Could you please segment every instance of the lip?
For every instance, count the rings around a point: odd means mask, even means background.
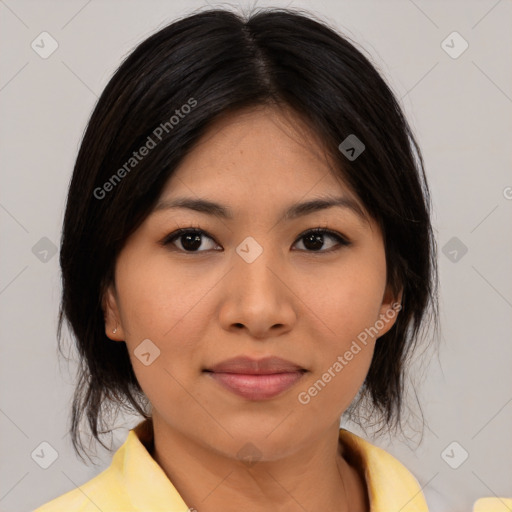
[[[274,356],[256,359],[246,356],[239,356],[221,362],[205,370],[217,373],[236,373],[252,375],[266,375],[280,373],[288,373],[306,370],[299,365],[290,361]]]
[[[241,397],[251,400],[263,400],[272,398],[286,391],[299,381],[307,370],[296,364],[278,357],[268,357],[257,360],[246,356],[242,356],[227,360],[215,365],[208,369],[203,370],[209,376],[226,389]]]
[[[209,373],[210,376],[225,388],[236,394],[249,400],[263,400],[272,398],[282,393],[293,386],[296,382],[302,378],[304,372],[297,371],[285,373],[259,375],[251,374],[219,373]]]

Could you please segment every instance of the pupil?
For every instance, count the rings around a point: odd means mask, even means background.
[[[183,247],[187,250],[195,250],[199,248],[201,244],[201,236],[198,234],[187,234],[182,236],[182,242]],[[184,243],[183,239],[186,239]]]
[[[305,237],[305,241],[304,244],[306,248],[313,250],[320,250],[323,244],[323,236],[320,234],[315,233],[311,233]],[[308,244],[311,240],[312,244]]]

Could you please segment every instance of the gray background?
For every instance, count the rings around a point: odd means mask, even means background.
[[[211,5],[272,5],[305,7],[336,26],[366,50],[399,97],[422,148],[433,196],[441,282],[441,331],[439,356],[427,354],[430,365],[418,366],[414,373],[420,382],[420,396],[427,425],[422,443],[414,442],[385,438],[374,440],[402,461],[420,481],[432,511],[469,512],[475,499],[484,496],[512,496],[512,326],[511,233],[512,185],[510,143],[512,134],[511,1],[326,1],[310,2],[237,2]],[[97,98],[122,59],[135,45],[177,16],[207,4],[195,1],[35,1],[0,0],[0,43],[3,50],[0,64],[1,166],[0,213],[1,239],[0,298],[1,372],[0,417],[0,510],[7,512],[28,511],[92,478],[110,464],[111,455],[100,450],[99,465],[86,468],[74,454],[67,429],[75,366],[57,358],[55,331],[60,289],[58,258],[50,249],[58,245],[66,191],[81,137]],[[59,43],[56,51],[44,60],[30,45],[45,30]],[[467,51],[452,59],[441,43],[455,30],[469,43]],[[46,440],[59,454],[54,463],[45,470],[30,456]],[[117,449],[138,417],[120,417],[112,448]],[[452,53],[462,48],[460,40],[448,41]],[[457,468],[461,461],[466,451],[470,456]]]

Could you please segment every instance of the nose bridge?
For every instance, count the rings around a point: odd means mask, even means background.
[[[271,292],[266,288],[272,287],[273,281],[277,279],[276,274],[278,270],[281,266],[278,260],[278,255],[279,251],[272,247],[269,241],[271,237],[267,236],[263,242],[263,237],[259,237],[260,242],[254,236],[247,236],[236,248],[235,267],[234,269],[237,274],[237,279],[252,289],[257,288],[265,288],[265,291]]]

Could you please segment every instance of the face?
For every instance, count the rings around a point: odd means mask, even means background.
[[[376,339],[391,328],[395,320],[394,300],[386,284],[386,261],[382,235],[375,221],[365,218],[361,203],[334,173],[313,135],[290,113],[260,107],[218,121],[180,165],[162,191],[158,205],[126,243],[116,262],[115,282],[105,294],[106,331],[109,338],[126,342],[137,379],[152,405],[153,418],[181,436],[232,458],[248,441],[257,447],[263,460],[282,457],[339,424],[339,420],[361,386],[369,369]],[[243,375],[243,369],[230,373],[205,371],[238,355],[256,359],[280,357],[297,367],[270,367],[271,375]],[[179,198],[210,201],[222,207],[209,212],[170,204]],[[311,200],[343,198],[338,205],[321,208],[292,208]],[[255,362],[251,369],[262,370]]]

